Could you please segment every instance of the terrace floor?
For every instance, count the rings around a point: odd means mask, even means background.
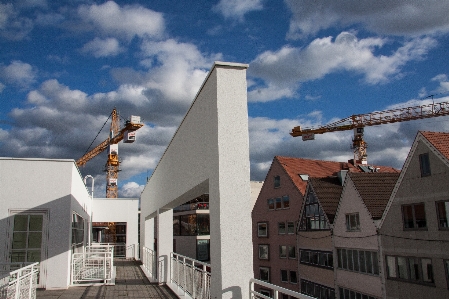
[[[178,298],[167,286],[154,283],[150,283],[141,269],[139,261],[135,261],[122,259],[115,259],[114,263],[116,267],[116,278],[114,286],[79,286],[71,287],[65,290],[37,290],[37,298],[62,299],[73,299],[84,298],[88,299],[107,298],[160,298],[167,299]]]

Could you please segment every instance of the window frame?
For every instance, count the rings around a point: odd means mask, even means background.
[[[296,230],[295,229],[295,222],[293,221],[287,221],[287,234],[295,234]],[[292,225],[291,228],[292,226],[292,230],[290,233],[290,223]]]
[[[281,183],[280,181],[281,179],[279,175],[275,175],[277,176],[274,176],[274,188],[276,189],[281,187]]]
[[[297,271],[295,270],[289,270],[289,283],[294,284],[298,284],[298,278]],[[295,273],[295,278],[297,280],[293,282],[292,279],[292,275],[290,274]]]
[[[360,219],[359,212],[355,212],[353,213],[349,213],[345,214],[346,224],[346,231],[349,232],[355,232],[360,231]],[[355,227],[352,227],[352,217],[356,218],[355,219],[356,225]]]
[[[268,282],[269,284],[270,280],[270,267],[265,267],[261,266],[260,268],[259,266],[259,278],[261,281]],[[266,280],[262,279],[262,271],[266,271],[266,273],[268,277],[268,279]]]
[[[275,210],[275,200],[274,198],[271,198],[267,199],[268,210]],[[272,207],[272,208],[270,207],[271,205]]]
[[[259,244],[258,247],[258,258],[261,260],[269,260],[270,255],[269,244]],[[266,258],[261,257],[261,248],[262,248],[265,247],[266,249]]]
[[[421,202],[417,203],[405,204],[401,205],[401,209],[403,226],[403,230],[426,230],[428,229],[427,222],[427,217],[426,213],[425,204],[424,202]],[[418,225],[416,217],[415,206],[420,206],[423,205],[425,225],[424,227],[418,227]],[[412,215],[413,227],[406,227],[406,221],[405,216],[406,218],[406,213],[404,212],[406,207],[410,207],[412,210]]]
[[[296,246],[294,245],[291,246],[290,244],[287,248],[287,253],[288,259],[296,259],[297,255],[296,254]],[[289,254],[292,252],[294,253],[294,256],[293,257]],[[293,250],[290,249],[294,248],[293,249]]]
[[[348,248],[336,248],[337,256],[337,269],[342,270],[353,272],[369,275],[376,276],[380,276],[379,261],[378,252],[373,250],[363,250]]]
[[[321,268],[325,269],[332,270],[334,269],[333,256],[333,252],[331,251],[310,250],[308,249],[299,249],[299,260],[300,264]],[[327,264],[328,265],[321,263],[322,255],[326,256]]]
[[[264,238],[268,238],[268,222],[258,222],[257,225],[257,233],[258,237]],[[266,229],[266,233],[265,235],[261,235],[260,232],[260,227],[263,225],[265,225]]]
[[[435,278],[434,269],[432,261],[432,258],[428,257],[404,256],[389,255],[385,255],[386,271],[386,278],[388,279],[402,281],[417,284],[428,285],[435,286]],[[418,269],[419,273],[418,272],[419,279],[414,279],[413,277],[411,271],[410,262],[412,259],[416,261],[417,260]],[[426,273],[428,277],[429,272],[425,273],[423,267],[423,263],[429,259],[430,263],[431,276],[430,281],[424,279]],[[401,277],[401,270],[399,267],[398,259],[405,259],[405,271],[406,269],[405,277]],[[394,265],[390,266],[388,262],[389,259],[393,259]],[[392,271],[390,270],[394,270],[394,276],[391,275]],[[426,272],[429,268],[427,267]]]
[[[449,230],[449,212],[448,214],[449,208],[449,200],[440,200],[442,201],[437,201],[435,202],[436,208],[437,218],[439,230]],[[442,221],[440,217],[441,216],[441,212],[439,206],[440,203],[447,203],[448,205],[447,209],[446,210],[446,205],[444,205],[446,214],[446,226],[443,226],[441,225]]]
[[[281,235],[285,235],[287,232],[287,227],[285,222],[278,222],[278,234]],[[281,231],[281,227],[283,224],[283,232]]]
[[[380,297],[372,296],[368,294],[359,292],[354,290],[345,288],[337,285],[339,296],[340,299],[361,298],[372,299],[380,299]],[[355,295],[350,294],[351,292]],[[345,295],[346,293],[347,295],[347,296]]]
[[[288,256],[287,245],[279,245],[279,258],[282,259],[287,259]],[[286,249],[284,250],[285,254],[286,255],[281,254],[283,253],[283,249]]]
[[[447,287],[449,290],[449,259],[443,259],[444,266],[446,277]]]
[[[424,177],[431,176],[431,172],[430,161],[429,153],[421,153],[423,154],[419,154],[419,161],[421,177]]]
[[[289,283],[289,271],[284,269],[280,269],[280,281],[284,283]],[[285,272],[285,279],[284,281],[284,277],[283,275]]]

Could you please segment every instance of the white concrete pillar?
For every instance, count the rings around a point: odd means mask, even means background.
[[[158,209],[157,224],[157,245],[158,267],[158,283],[164,283],[168,282],[169,277],[170,265],[170,254],[173,250],[173,210],[162,210]]]
[[[252,231],[251,226],[249,145],[247,104],[246,97],[246,73],[243,69],[223,67],[215,69],[217,73],[217,87],[218,145],[218,169],[209,180],[211,232],[211,298],[247,298],[249,291],[249,279],[253,277]]]

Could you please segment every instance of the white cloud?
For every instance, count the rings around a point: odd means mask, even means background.
[[[144,37],[154,37],[159,38],[164,35],[165,28],[164,19],[162,14],[138,5],[126,5],[121,7],[113,1],[108,1],[103,4],[99,5],[94,4],[89,6],[83,5],[78,9],[78,13],[84,20],[93,24],[106,34],[117,37],[122,36],[130,40],[135,36]]]
[[[214,6],[213,10],[222,14],[226,18],[230,18],[239,20],[243,22],[244,15],[249,12],[253,11],[262,10],[264,5],[262,4],[263,0],[221,0],[218,4]]]
[[[440,74],[431,79],[431,81],[434,81],[439,82],[439,87],[437,91],[442,93],[449,92],[449,80],[447,75],[445,74]]]
[[[115,56],[119,54],[124,51],[120,44],[118,40],[114,38],[108,38],[104,39],[96,38],[83,46],[82,51],[86,53],[90,53],[97,58],[102,57]]]
[[[285,90],[286,87],[293,88],[300,82],[319,79],[330,73],[344,70],[358,73],[364,75],[366,83],[371,84],[383,83],[400,74],[402,68],[407,62],[422,59],[430,49],[436,45],[436,41],[430,37],[422,38],[416,38],[406,42],[389,55],[376,54],[378,50],[387,44],[388,40],[380,38],[370,38],[358,39],[354,34],[347,32],[342,32],[333,41],[333,37],[318,38],[314,40],[305,48],[297,48],[286,45],[277,51],[266,51],[254,59],[248,72],[252,75],[263,79],[271,89]],[[268,101],[264,93],[258,100],[257,93],[250,90],[252,101]],[[257,90],[258,86],[252,86],[253,90]],[[274,95],[273,100],[279,98]],[[285,93],[280,95],[285,97]]]
[[[131,198],[140,198],[140,195],[143,190],[144,186],[145,185],[140,185],[134,182],[129,182],[125,184],[124,184],[120,190],[119,189],[120,197]]]
[[[37,70],[27,63],[20,61],[12,61],[9,65],[5,66],[6,65],[0,65],[0,78],[3,78],[7,82],[25,88],[34,83],[36,79]]]
[[[20,16],[19,13],[11,3],[5,4],[0,3],[0,36],[6,39],[13,40],[20,40],[26,37],[31,30],[33,29],[34,25],[32,20],[26,17]]]
[[[449,10],[449,1],[409,0],[389,1],[353,0],[336,0],[332,1],[322,0],[311,1],[305,0],[286,0],[287,5],[289,6],[293,15],[290,23],[289,38],[295,38],[318,34],[320,30],[329,28],[333,26],[347,26],[357,24],[361,24],[367,29],[373,32],[384,34],[401,35],[414,35],[427,34],[441,32],[449,32],[449,20],[446,15]]]

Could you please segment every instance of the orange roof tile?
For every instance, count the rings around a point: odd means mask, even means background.
[[[300,174],[306,174],[310,177],[323,177],[336,176],[340,170],[347,170],[350,172],[363,172],[363,170],[347,162],[342,162],[315,160],[289,157],[277,156],[275,157],[285,170],[303,196],[308,182],[301,179]],[[375,168],[379,168],[379,172],[392,172],[397,173],[400,171],[392,167],[378,166],[374,166]]]
[[[421,134],[443,155],[449,160],[449,133],[440,132],[436,132],[420,131]]]

